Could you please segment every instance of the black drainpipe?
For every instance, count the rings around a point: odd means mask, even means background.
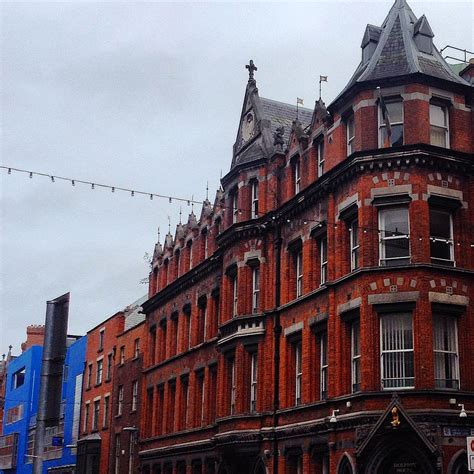
[[[273,455],[274,459],[273,464],[273,474],[278,474],[278,467],[279,455],[277,434],[276,429],[278,425],[279,393],[280,369],[280,340],[282,329],[280,323],[280,307],[281,265],[281,225],[279,221],[277,221],[275,231],[274,249],[275,261],[275,303],[274,326],[274,343],[275,347],[274,352],[274,386],[273,421],[274,430],[273,445]]]

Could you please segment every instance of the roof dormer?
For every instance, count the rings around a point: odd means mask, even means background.
[[[428,54],[432,54],[433,43],[433,39],[434,35],[427,19],[423,14],[416,22],[414,26],[414,30],[413,35],[415,43],[419,51]]]
[[[377,26],[368,24],[365,31],[361,44],[362,52],[362,63],[365,63],[369,61],[373,55],[379,41],[382,30],[382,28]]]

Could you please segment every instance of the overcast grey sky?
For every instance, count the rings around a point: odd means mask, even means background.
[[[248,74],[243,67],[251,57],[259,69],[255,75],[261,96],[292,103],[297,96],[305,99],[305,106],[312,107],[316,98],[319,74],[330,76],[328,84],[324,84],[323,97],[328,104],[345,85],[360,60],[360,44],[366,23],[380,25],[392,5],[392,0],[262,3],[60,2],[1,2],[1,65],[1,161],[4,165],[153,192],[204,199],[207,180],[212,201],[222,171],[228,171]],[[152,253],[159,225],[163,236],[167,229],[167,215],[171,216],[172,233],[179,217],[179,204],[116,193],[39,178],[0,171],[1,215],[0,225],[1,261],[0,355],[12,343],[17,354],[28,324],[42,324],[45,317],[45,301],[71,291],[69,333],[82,334],[146,293],[147,286],[139,283],[148,273],[144,252]],[[435,34],[435,43],[439,48],[449,44],[473,50],[473,1],[408,1],[417,17],[425,12]],[[185,205],[182,213],[187,217],[190,209]]]

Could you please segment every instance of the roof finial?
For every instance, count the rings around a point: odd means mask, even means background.
[[[206,201],[210,200],[209,199],[209,184],[207,180],[206,185]]]
[[[158,233],[157,231],[158,237],[158,242],[160,242],[160,227],[158,227]]]
[[[192,195],[191,200],[192,213],[194,213],[194,195]]]
[[[180,205],[179,218],[179,223],[182,224],[182,208]]]
[[[249,72],[249,82],[255,81],[254,80],[254,72],[257,71],[257,67],[254,64],[253,60],[250,60],[248,65],[245,66],[246,70],[247,68]]]
[[[168,216],[168,234],[171,234],[171,225],[170,216]]]

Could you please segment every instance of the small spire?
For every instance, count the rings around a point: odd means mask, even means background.
[[[182,221],[182,208],[180,205],[179,218],[179,222],[181,225]]]
[[[209,199],[209,184],[207,180],[206,187],[206,201],[210,200]]]
[[[158,242],[160,242],[160,227],[158,227],[158,231],[157,234],[158,238]]]
[[[249,82],[253,82],[255,80],[254,77],[254,72],[257,71],[257,67],[254,64],[253,60],[250,60],[248,65],[245,66],[245,67],[249,72]]]
[[[171,223],[170,216],[168,216],[168,234],[171,234]]]
[[[194,195],[192,195],[191,199],[191,203],[192,211],[190,212],[194,213]]]

